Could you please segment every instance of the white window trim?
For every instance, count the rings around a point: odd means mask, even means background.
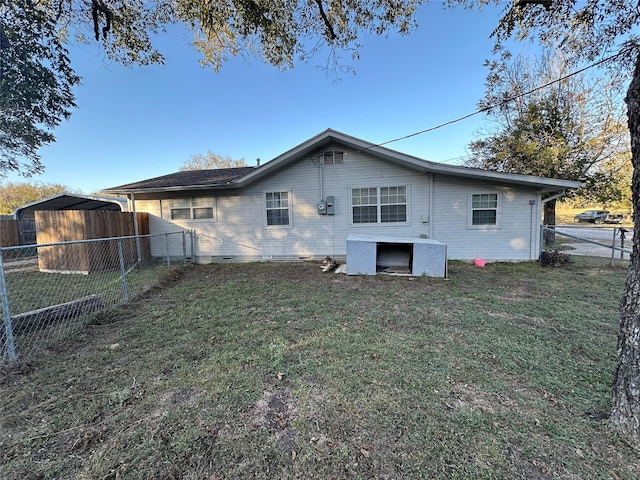
[[[503,197],[502,192],[494,190],[485,190],[483,191],[474,191],[468,193],[467,210],[467,229],[480,230],[494,230],[502,228],[502,215],[503,207],[502,209]],[[473,195],[482,195],[484,194],[493,194],[497,195],[496,214],[496,224],[491,224],[473,225]]]
[[[284,229],[293,228],[294,223],[293,218],[293,194],[291,188],[273,188],[268,190],[263,190],[261,195],[262,199],[263,224],[264,228],[271,229]],[[288,192],[288,207],[289,225],[268,225],[267,220],[267,212],[266,193],[278,193],[281,192]]]
[[[349,210],[349,225],[356,228],[363,228],[375,226],[378,227],[385,227],[404,226],[411,225],[411,193],[409,184],[390,183],[388,184],[384,184],[372,186],[359,185],[359,186],[348,186]],[[380,189],[389,187],[405,187],[406,201],[406,221],[402,222],[381,222],[381,216]],[[353,190],[361,188],[377,188],[377,221],[374,223],[354,223],[353,218]]]
[[[165,220],[176,223],[185,222],[194,222],[199,223],[214,222],[218,222],[217,213],[217,197],[214,195],[194,195],[196,196],[181,197],[165,198],[160,201],[161,213],[161,217]],[[171,211],[170,200],[188,199],[190,203],[191,219],[171,219]],[[194,207],[193,202],[194,198],[202,198],[204,197],[208,197],[212,198],[211,209],[212,207],[212,218],[194,219],[193,216],[193,212],[194,208],[203,208],[201,207]]]

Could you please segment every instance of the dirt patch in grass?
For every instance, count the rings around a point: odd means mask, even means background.
[[[296,444],[295,432],[293,425],[297,409],[290,392],[286,390],[278,390],[274,392],[264,392],[263,396],[257,401],[253,410],[254,424],[265,429],[274,437],[279,449],[285,454],[290,456],[295,460]]]

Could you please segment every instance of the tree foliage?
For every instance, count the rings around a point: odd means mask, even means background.
[[[11,171],[19,171],[27,175],[41,172],[43,168],[37,149],[55,140],[51,130],[71,115],[71,109],[75,106],[72,87],[80,81],[70,66],[70,61],[60,39],[55,17],[32,0],[0,0],[0,177]]]
[[[180,167],[180,170],[194,170],[213,169],[224,168],[243,167],[247,165],[244,159],[234,159],[229,156],[224,156],[209,151],[204,155],[194,155]]]
[[[12,214],[15,209],[30,203],[62,193],[69,193],[72,191],[69,187],[59,184],[50,184],[25,182],[23,183],[8,183],[0,186],[0,215]]]

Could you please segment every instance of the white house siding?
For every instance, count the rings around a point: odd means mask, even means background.
[[[539,246],[540,193],[536,190],[532,189],[502,187],[474,181],[436,175],[433,184],[433,214],[432,238],[447,244],[448,258],[466,260],[477,258],[489,260],[505,260],[512,261],[537,259]],[[501,197],[501,207],[499,211],[499,226],[469,227],[469,195],[475,193],[489,193],[498,192]]]
[[[344,164],[320,167],[313,163],[314,155],[310,155],[240,189],[196,192],[193,196],[215,196],[214,220],[169,221],[160,200],[137,195],[136,210],[150,212],[150,228],[152,233],[174,232],[183,229],[196,231],[196,262],[320,259],[327,255],[343,259],[346,255],[346,239],[348,234],[426,237],[446,243],[449,258],[467,260],[478,258],[513,261],[537,259],[539,245],[540,193],[534,188],[509,188],[469,179],[435,175],[431,179],[429,175],[374,158],[361,151],[344,150]],[[351,188],[398,186],[408,186],[407,224],[351,224]],[[471,229],[468,224],[470,193],[499,192],[501,197],[500,225]],[[266,226],[264,193],[276,191],[290,191],[292,205],[290,226]],[[335,215],[318,215],[317,203],[328,196],[334,196]],[[166,255],[166,246],[163,239],[152,241],[152,253],[157,256]],[[170,255],[182,256],[181,238],[174,237],[170,245]],[[189,191],[171,195],[190,196]],[[187,255],[192,256],[188,243]],[[430,197],[434,205],[429,208]]]
[[[182,236],[175,233],[190,229],[189,227],[168,221],[162,218],[161,199],[136,199],[135,205],[136,211],[149,213],[149,229],[152,235],[151,240],[151,255],[155,257],[166,257],[168,248],[169,257],[182,257],[183,253]],[[187,256],[191,257],[191,242],[187,237],[185,246]],[[171,233],[167,237],[157,235],[166,233]]]
[[[346,254],[346,238],[349,233],[418,236],[427,234],[428,196],[429,181],[426,175],[373,158],[361,152],[344,150],[344,164],[319,167],[313,163],[312,154],[269,175],[265,179],[257,181],[240,190],[215,191],[216,203],[216,221],[168,221],[152,217],[150,227],[152,233],[176,230],[180,228],[193,229],[197,232],[196,250],[199,262],[226,261],[321,259],[327,255],[344,258]],[[350,225],[350,188],[396,186],[408,186],[408,220],[406,224],[368,224]],[[266,226],[264,192],[290,191],[292,205],[291,226]],[[317,203],[328,196],[334,196],[335,215],[319,215],[317,209]],[[152,209],[155,216],[159,213],[159,201],[137,200],[136,210]],[[208,191],[197,195],[211,195]]]

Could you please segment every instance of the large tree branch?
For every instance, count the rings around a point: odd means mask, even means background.
[[[111,28],[111,24],[113,16],[113,14],[111,10],[99,0],[92,0],[92,15],[94,30],[96,41],[99,41],[100,37],[100,14],[104,15],[106,23],[102,30],[103,39],[105,39],[107,35]]]
[[[319,10],[319,12],[324,22],[326,27],[326,31],[328,35],[331,40],[335,40],[337,37],[334,30],[332,25],[327,16],[322,5],[322,0],[315,0]]]

